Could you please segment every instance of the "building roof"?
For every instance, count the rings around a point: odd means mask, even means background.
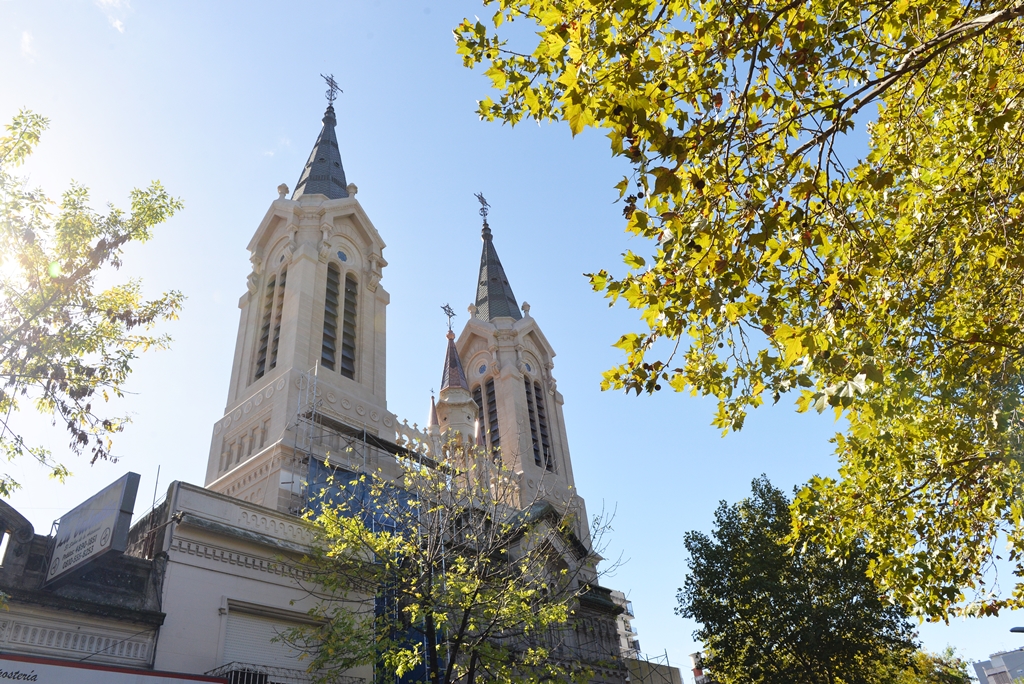
[[[476,317],[489,322],[498,317],[510,317],[516,320],[523,318],[494,246],[490,228],[485,219],[482,230],[483,248],[481,258],[477,293],[475,305],[477,310]]]
[[[333,105],[329,105],[323,117],[323,126],[292,195],[293,200],[307,194],[321,194],[330,199],[348,198],[347,184],[336,135],[335,128],[337,122]]]
[[[443,391],[450,388],[462,388],[468,391],[469,387],[463,367],[455,345],[455,335],[450,329],[447,334],[448,341],[444,367],[440,390]]]

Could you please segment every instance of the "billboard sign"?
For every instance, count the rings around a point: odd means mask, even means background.
[[[139,474],[130,472],[99,492],[60,518],[45,582],[49,584],[108,552],[122,552],[126,549],[129,530],[140,478]]]

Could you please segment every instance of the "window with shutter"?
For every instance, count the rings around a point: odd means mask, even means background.
[[[336,366],[338,317],[340,288],[340,272],[334,264],[328,264],[327,280],[325,297],[321,365],[330,370],[335,370]]]

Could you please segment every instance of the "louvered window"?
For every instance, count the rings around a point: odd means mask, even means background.
[[[283,311],[283,305],[286,285],[287,273],[286,269],[283,269],[280,275],[279,284],[277,288],[273,334],[271,344],[269,369],[274,369],[277,363]]]
[[[478,384],[473,391],[473,397],[477,407],[477,421],[481,431],[486,432],[484,417],[482,392],[481,388]]]
[[[549,471],[554,471],[554,463],[549,435],[548,425],[542,389],[539,383],[533,382],[537,416],[538,429],[540,437],[544,464],[545,469]]]
[[[500,445],[500,441],[498,421],[498,415],[496,403],[495,386],[493,379],[488,379],[485,384],[486,409],[491,449],[497,449]]]
[[[525,378],[524,380],[528,409],[535,463],[540,468],[543,463],[541,453],[540,440],[538,432],[538,428],[536,410],[531,382],[529,378]]]
[[[336,370],[337,341],[338,337],[338,318],[340,287],[340,272],[334,264],[328,264],[327,280],[325,297],[321,365],[330,370]]]
[[[344,309],[341,352],[341,367],[340,371],[343,376],[354,379],[356,360],[355,356],[356,344],[356,306],[358,289],[355,278],[351,275],[346,275],[344,295]]]
[[[257,351],[257,357],[255,367],[254,380],[259,379],[265,374],[267,357],[269,345],[271,324],[273,316],[274,300],[276,277],[272,276],[267,284],[264,297],[263,313]]]

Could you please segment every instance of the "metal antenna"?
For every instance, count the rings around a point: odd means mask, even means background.
[[[452,329],[452,319],[457,315],[447,302],[446,304],[441,307],[443,311],[448,318],[448,329],[451,333]]]
[[[329,88],[326,94],[326,97],[331,107],[336,99],[339,92],[343,92],[334,79],[333,74],[327,75],[320,74],[327,84]]]
[[[481,191],[481,193],[475,193],[475,197],[477,198],[481,205],[479,212],[483,220],[483,224],[485,227],[489,227],[488,225],[487,218],[489,211],[490,206],[483,195]]]

